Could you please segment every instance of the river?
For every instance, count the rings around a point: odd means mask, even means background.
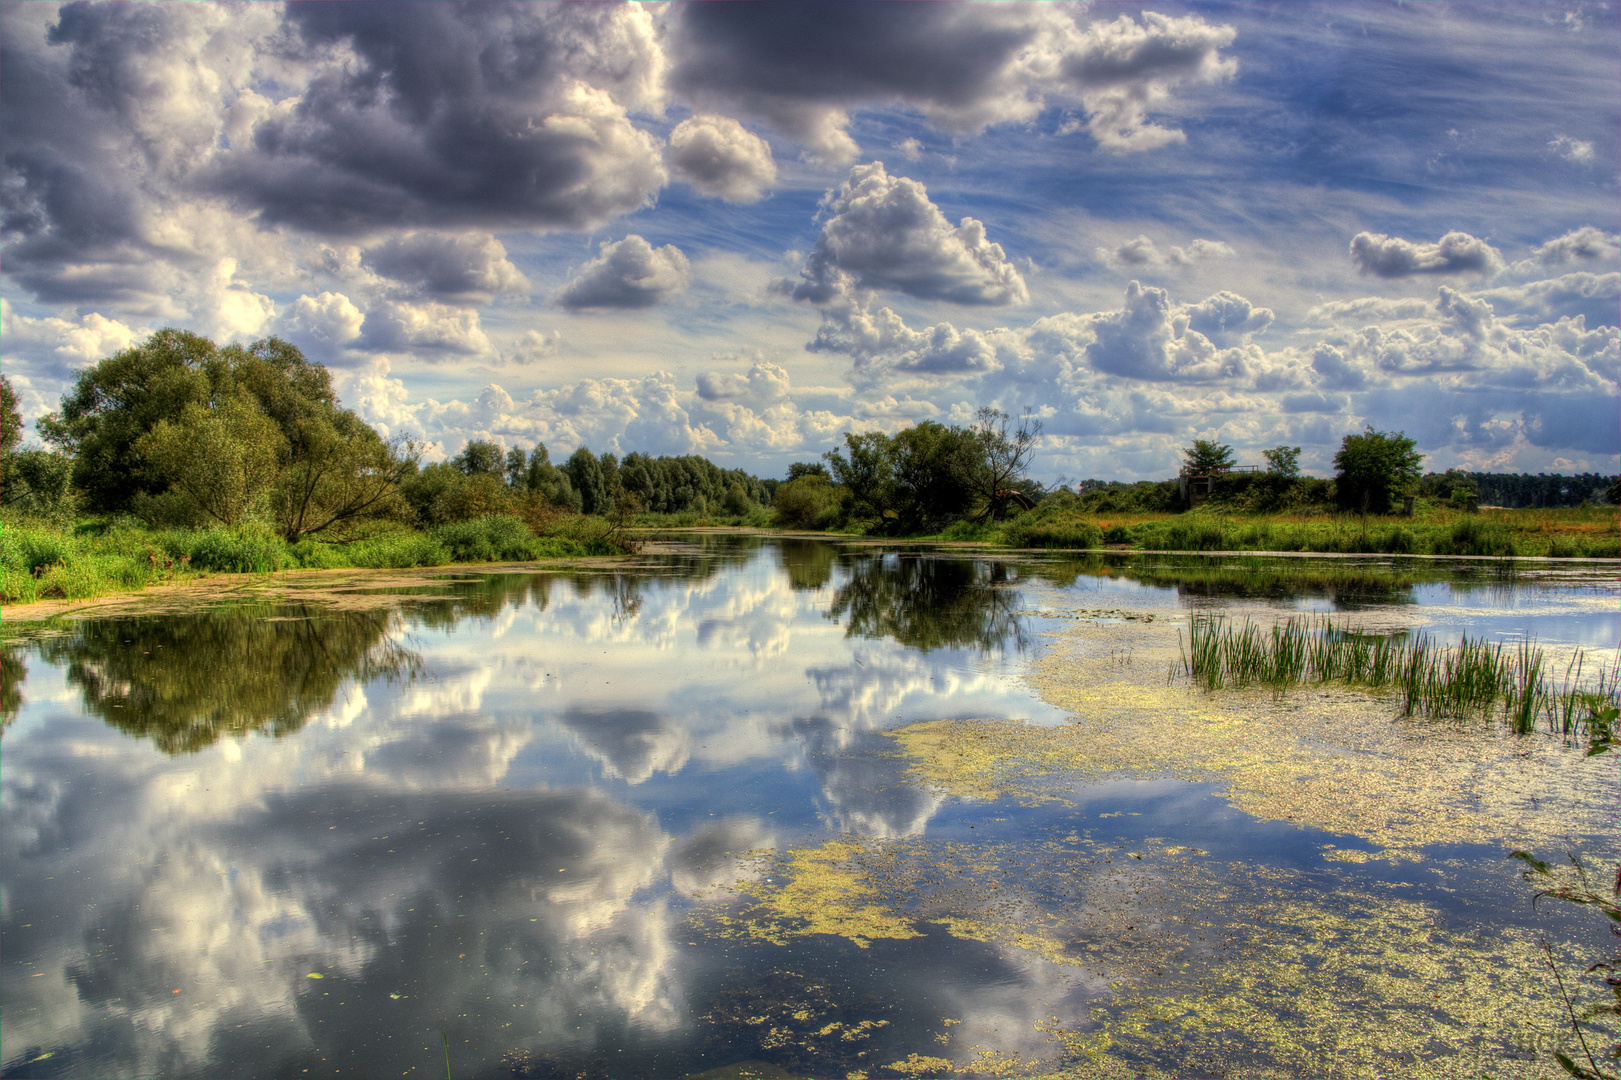
[[[1178,640],[1194,610],[1262,621],[1325,612],[1368,632],[1539,641],[1560,671],[1579,647],[1591,666],[1614,663],[1621,627],[1615,564],[1116,556],[1073,559],[713,535],[657,545],[626,567],[294,579],[184,604],[131,604],[6,637],[0,864],[5,1077],[436,1077],[484,1077],[1202,1075],[1549,1074],[1553,1048],[1574,1049],[1541,941],[1582,999],[1598,996],[1585,967],[1615,950],[1594,912],[1532,897],[1510,850],[1615,863],[1616,767],[1553,734],[1511,735],[1499,723],[1399,720],[1393,698],[1345,688],[1203,693],[1177,673]]]

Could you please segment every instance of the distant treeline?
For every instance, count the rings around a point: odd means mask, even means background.
[[[1426,473],[1411,490],[1420,497],[1443,502],[1453,501],[1454,491],[1473,496],[1478,505],[1524,508],[1574,507],[1581,505],[1616,505],[1619,476],[1588,473],[1572,475],[1462,472]],[[1255,512],[1297,511],[1333,508],[1337,503],[1335,481],[1311,477],[1282,478],[1266,473],[1228,475],[1217,480],[1210,499],[1213,505],[1226,509]],[[1187,508],[1176,480],[1127,482],[1087,479],[1075,485],[1079,508],[1089,512],[1114,513],[1135,511],[1178,512]]]
[[[1590,504],[1615,503],[1614,489],[1621,480],[1621,476],[1584,473],[1573,475],[1549,474],[1464,472],[1455,470],[1444,473],[1429,473],[1419,481],[1418,495],[1446,500],[1459,487],[1474,493],[1480,504],[1516,508],[1572,507],[1585,502]]]
[[[543,443],[528,451],[516,447],[506,451],[490,441],[472,440],[453,460],[427,465],[401,481],[401,494],[423,523],[434,525],[477,517],[487,513],[522,512],[523,506],[546,506],[590,514],[607,514],[618,508],[636,512],[718,514],[741,515],[758,506],[769,504],[778,481],[761,479],[741,470],[723,468],[700,456],[654,457],[633,451],[621,461],[612,453],[593,454],[587,447],[578,448],[560,467],[553,464]]]

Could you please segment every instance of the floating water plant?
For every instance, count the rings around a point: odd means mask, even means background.
[[[1207,690],[1261,686],[1280,692],[1300,685],[1332,683],[1391,689],[1400,694],[1403,716],[1450,717],[1500,712],[1515,732],[1528,733],[1542,716],[1551,732],[1600,739],[1608,735],[1607,711],[1621,701],[1621,673],[1615,665],[1601,669],[1595,678],[1584,678],[1585,655],[1579,650],[1557,679],[1540,647],[1528,640],[1511,647],[1464,636],[1455,646],[1439,645],[1422,636],[1369,634],[1326,618],[1292,619],[1266,628],[1247,621],[1236,625],[1219,615],[1194,613],[1182,654],[1181,670]]]

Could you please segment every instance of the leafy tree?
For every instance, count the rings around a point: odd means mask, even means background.
[[[35,449],[0,454],[0,505],[32,514],[45,516],[70,515],[74,508],[71,490],[72,460],[68,455]]]
[[[722,505],[730,488],[734,483],[741,487],[747,500],[754,503],[764,503],[770,501],[772,484],[739,470],[724,470],[706,459],[695,455],[650,457],[633,451],[617,466],[624,491],[637,495],[647,510],[660,513],[676,513],[700,509],[704,511]]]
[[[1232,447],[1212,440],[1196,439],[1191,447],[1182,449],[1187,474],[1198,476],[1222,472],[1231,468],[1235,460]]]
[[[993,520],[998,516],[1006,502],[1003,492],[1016,489],[1025,477],[1042,427],[1042,421],[1026,409],[1009,435],[1011,419],[1004,411],[985,406],[979,410],[973,431],[980,444],[983,461],[979,472],[978,495],[986,504],[980,514]]]
[[[537,443],[530,456],[522,481],[522,488],[544,504],[578,512],[582,511],[582,498],[573,487],[566,473],[552,464],[545,444]]]
[[[574,490],[578,492],[581,498],[583,512],[590,514],[606,513],[609,506],[609,494],[600,459],[583,446],[573,453],[562,468],[568,477]]]
[[[507,452],[504,471],[509,486],[515,488],[521,488],[525,486],[524,479],[528,469],[528,457],[525,451],[520,447],[514,447]]]
[[[423,524],[433,526],[471,520],[491,514],[507,514],[513,510],[513,494],[499,475],[487,472],[466,473],[453,462],[439,462],[423,467],[415,474],[404,479],[400,486],[400,495]]]
[[[818,476],[830,483],[832,479],[825,465],[819,462],[797,462],[789,465],[787,473],[787,481],[790,482],[808,476]]]
[[[236,524],[252,516],[268,516],[288,540],[399,512],[395,485],[414,468],[415,450],[409,443],[390,446],[355,414],[339,407],[328,372],[289,343],[275,338],[221,348],[193,333],[167,329],[81,372],[59,411],[40,421],[46,439],[74,457],[74,479],[94,511],[136,510],[152,517]]]
[[[1267,470],[1270,474],[1289,479],[1297,478],[1300,474],[1299,459],[1302,448],[1298,446],[1287,446],[1281,445],[1262,452],[1267,464]]]
[[[48,442],[74,457],[74,483],[84,492],[90,510],[114,511],[129,509],[140,494],[159,495],[168,487],[168,480],[149,471],[136,443],[163,420],[178,421],[190,403],[208,404],[214,383],[226,366],[213,342],[182,330],[164,329],[143,342],[78,373],[73,389],[62,399],[60,411],[42,418],[38,427]]]
[[[370,518],[397,516],[402,507],[398,485],[416,471],[420,449],[408,440],[389,445],[352,413],[335,409],[301,423],[290,463],[282,469],[272,499],[272,509],[279,532],[290,541]]]
[[[18,399],[8,380],[0,376],[0,505],[32,514],[49,515],[73,510],[70,492],[72,461],[67,455],[39,450],[17,450],[23,428]]]
[[[19,401],[10,382],[0,375],[0,453],[10,453],[21,439],[22,420],[19,410]]]
[[[1369,513],[1386,513],[1394,500],[1418,480],[1423,455],[1416,451],[1414,440],[1399,432],[1380,432],[1369,426],[1362,434],[1345,436],[1333,462],[1337,471],[1335,479],[1338,501],[1343,508]]]
[[[146,462],[145,473],[168,482],[175,500],[183,507],[196,507],[220,525],[235,526],[265,510],[274,484],[291,450],[276,423],[259,409],[248,393],[235,393],[211,407],[203,402],[190,401],[177,419],[162,419],[135,443],[135,449]]]
[[[727,489],[722,501],[722,508],[728,515],[739,516],[746,514],[753,505],[742,485],[734,480]]]
[[[880,431],[860,434],[851,432],[844,435],[848,457],[836,449],[822,455],[835,480],[844,490],[845,503],[854,517],[880,520],[893,503],[895,482],[894,476],[892,440]]]
[[[900,527],[910,530],[927,530],[968,515],[979,496],[984,474],[984,446],[976,432],[927,420],[897,433],[889,442],[893,454],[894,508]]]
[[[485,440],[470,440],[459,455],[452,459],[452,464],[460,471],[468,476],[489,475],[500,477],[505,473],[506,457],[498,444]]]
[[[597,512],[605,514],[612,512],[615,499],[625,491],[617,457],[610,452],[605,452],[598,458],[606,499]]]

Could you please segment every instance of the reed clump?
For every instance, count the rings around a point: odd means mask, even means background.
[[[1402,715],[1432,718],[1500,715],[1516,733],[1530,733],[1542,719],[1551,733],[1600,740],[1612,737],[1610,712],[1621,700],[1621,670],[1613,664],[1588,677],[1586,656],[1579,649],[1562,674],[1550,666],[1542,647],[1525,640],[1511,646],[1464,637],[1455,645],[1442,645],[1420,636],[1370,634],[1324,617],[1293,619],[1264,628],[1248,621],[1236,624],[1219,615],[1194,613],[1182,652],[1181,671],[1206,690],[1260,686],[1281,692],[1301,685],[1335,683],[1393,690],[1399,697]]]

